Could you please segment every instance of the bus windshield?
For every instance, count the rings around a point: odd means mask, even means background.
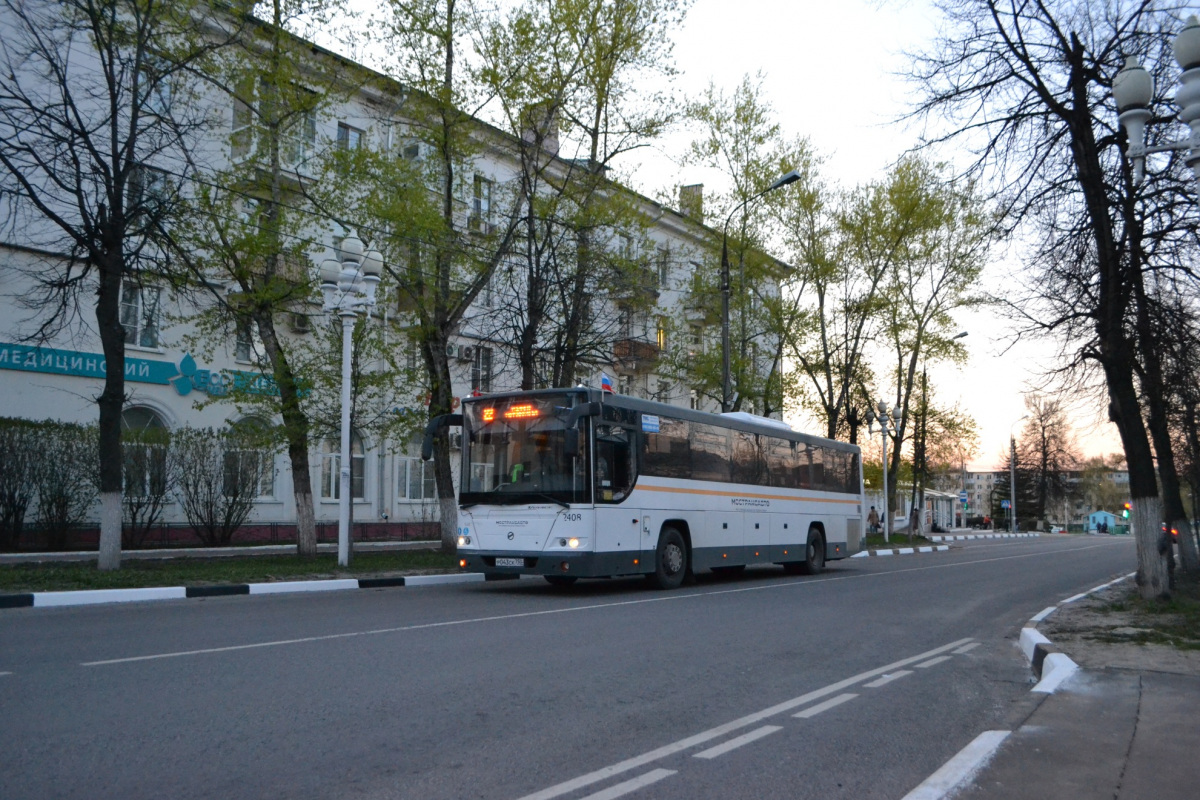
[[[518,504],[536,502],[582,503],[590,501],[586,421],[579,424],[578,453],[567,453],[566,420],[579,395],[563,393],[474,400],[464,403],[464,458],[467,469],[460,497],[461,503]]]

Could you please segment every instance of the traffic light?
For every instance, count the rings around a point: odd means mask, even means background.
[[[1123,518],[1127,519],[1130,517],[1131,507],[1131,502],[1125,502],[1123,506],[1123,510],[1122,514]]]

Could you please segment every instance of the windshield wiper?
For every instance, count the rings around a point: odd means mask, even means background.
[[[570,509],[571,507],[568,503],[558,499],[548,494],[542,493],[533,493],[534,496],[541,497],[552,502],[557,504],[566,509]]]

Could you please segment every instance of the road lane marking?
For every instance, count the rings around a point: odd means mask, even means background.
[[[944,662],[950,660],[952,656],[944,655],[929,660],[923,663],[916,664],[915,668],[923,669],[931,667]]]
[[[792,717],[806,719],[817,715],[857,697],[857,694],[849,693],[845,693],[832,698],[822,703],[813,706],[793,715]]]
[[[977,737],[932,775],[906,795],[902,800],[939,800],[971,779],[988,761],[1010,733],[1009,731],[986,731]]]
[[[525,796],[519,800],[548,800],[692,748],[740,729],[745,728],[832,694],[871,678],[929,658],[965,644],[973,640],[965,638],[917,655],[851,677],[686,738],[660,747],[643,754],[594,771]]]
[[[0,672],[0,677],[8,676],[14,674],[11,672]]]
[[[796,587],[810,587],[829,582],[865,579],[938,569],[954,568],[1001,561],[1074,553],[1124,543],[1125,539],[1073,548],[1069,548],[943,564],[939,564],[796,581],[785,581],[764,585],[708,591],[689,592],[636,600],[611,602],[476,618],[471,618],[364,631],[354,631],[334,634],[215,647],[83,662],[81,666],[90,667],[249,650],[264,648],[414,631],[559,614],[655,603],[681,601],[705,597]]]
[[[897,672],[885,675],[878,679],[872,682],[863,685],[868,688],[878,688],[902,677],[913,674],[911,670],[899,670]]]
[[[982,643],[974,642],[952,651],[955,654],[964,654],[978,647]]]
[[[676,771],[664,769],[657,769],[638,777],[593,794],[580,800],[613,800],[676,774]]]
[[[778,731],[783,727],[767,725],[730,740],[722,744],[708,749],[694,755],[695,758],[712,759]]]

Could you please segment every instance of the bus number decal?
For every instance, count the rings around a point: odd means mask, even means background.
[[[570,522],[578,522],[582,520],[582,514],[575,512],[570,513],[565,513],[562,515],[565,521]]]

